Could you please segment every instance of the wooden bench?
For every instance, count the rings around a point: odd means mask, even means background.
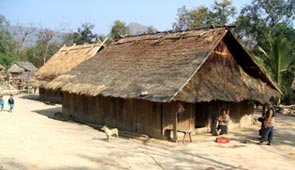
[[[187,130],[189,131],[185,130],[178,130],[176,131],[184,134],[182,141],[183,144],[185,139],[185,138],[188,134],[190,141],[191,144],[192,142],[191,133],[194,131]],[[169,133],[170,135],[172,131],[173,133],[173,129],[165,129],[170,132]]]
[[[176,131],[179,132],[180,132],[184,134],[182,141],[183,144],[184,142],[186,135],[188,135],[190,140],[190,143],[192,143],[191,133],[194,131],[192,131],[178,130]]]

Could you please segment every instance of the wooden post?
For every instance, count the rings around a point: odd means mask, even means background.
[[[173,134],[174,142],[177,142],[178,141],[177,130],[178,115],[178,112],[175,112],[175,118],[173,124]]]
[[[183,113],[185,110],[185,109],[181,103],[179,102],[177,102],[176,105],[177,109],[176,107],[175,118],[173,124],[173,133],[174,141],[177,142],[178,140],[177,131],[178,115],[179,114]]]

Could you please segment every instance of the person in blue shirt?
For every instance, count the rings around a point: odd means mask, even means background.
[[[3,96],[0,96],[0,108],[1,110],[0,111],[3,111],[4,107],[4,103]]]
[[[9,112],[13,112],[12,111],[14,107],[14,103],[13,94],[11,94],[9,99],[8,100],[8,101],[10,108]]]

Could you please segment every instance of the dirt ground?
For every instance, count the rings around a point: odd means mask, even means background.
[[[280,115],[277,116],[277,126],[275,133],[274,143],[272,146],[262,145],[257,145],[257,131],[259,128],[259,124],[255,124],[246,128],[241,128],[229,129],[229,133],[227,136],[232,140],[227,144],[221,144],[215,143],[215,137],[207,133],[193,136],[193,143],[186,142],[182,144],[148,138],[140,139],[121,137],[117,140],[112,140],[109,144],[106,140],[104,133],[88,126],[73,122],[54,119],[54,113],[61,111],[61,105],[47,105],[38,101],[36,96],[26,95],[20,95],[15,97],[15,110],[11,113],[6,111],[0,112],[0,170],[113,170],[118,169],[147,170],[164,170],[220,170],[291,170],[295,169],[295,117]],[[8,96],[5,96],[5,101],[7,103]],[[5,103],[5,110],[9,106]],[[246,139],[248,143],[244,142]]]

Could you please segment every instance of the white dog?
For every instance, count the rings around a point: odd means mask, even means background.
[[[108,141],[109,142],[110,142],[110,138],[113,136],[115,136],[117,140],[118,136],[118,129],[117,128],[111,129],[109,129],[106,125],[102,127],[101,130],[103,130],[105,133],[107,137]]]

